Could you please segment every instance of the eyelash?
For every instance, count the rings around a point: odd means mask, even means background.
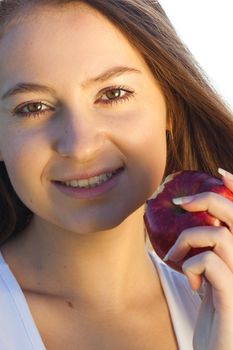
[[[119,98],[119,97],[115,99],[102,101],[103,104],[106,105],[111,106],[115,103],[120,103],[128,101],[130,98],[135,96],[135,92],[127,90],[124,86],[115,86],[113,87],[107,88],[102,91],[102,95],[103,95],[109,92],[116,91],[123,91],[127,93],[124,96]],[[54,110],[54,108],[45,104],[41,101],[37,101],[33,102],[34,101],[31,102],[26,104],[19,108],[15,109],[14,113],[15,115],[19,115],[23,117],[29,117],[40,118],[40,116],[48,112],[48,108],[41,111],[37,112],[22,112],[22,109],[32,104],[40,104],[49,107]],[[100,100],[98,99],[97,103]]]

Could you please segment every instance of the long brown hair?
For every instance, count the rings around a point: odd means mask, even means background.
[[[0,4],[0,39],[9,30],[10,26],[23,20],[25,14],[32,9],[36,11],[36,6],[66,6],[82,2],[99,11],[121,30],[135,48],[140,52],[155,78],[159,83],[165,97],[167,109],[167,117],[170,123],[170,130],[167,134],[167,160],[164,178],[171,172],[187,169],[198,170],[218,176],[217,168],[221,167],[233,173],[233,118],[232,113],[208,80],[206,75],[188,49],[180,39],[166,14],[158,1],[152,0],[55,0],[2,0]],[[0,243],[13,234],[20,232],[30,221],[33,214],[20,200],[12,187],[3,161],[0,165]]]

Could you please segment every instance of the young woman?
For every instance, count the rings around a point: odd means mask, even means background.
[[[52,0],[3,0],[0,4],[0,113],[0,207],[0,320],[1,326],[0,349],[97,350],[155,350],[231,350],[233,342],[233,203],[213,193],[203,193],[194,197],[191,203],[182,205],[184,209],[192,211],[208,210],[212,215],[226,223],[226,227],[199,227],[182,233],[176,248],[176,258],[186,246],[213,246],[213,251],[205,252],[185,261],[182,275],[166,266],[145,244],[143,215],[146,201],[170,172],[185,169],[197,169],[220,177],[218,167],[228,170],[223,177],[224,184],[233,192],[232,172],[233,136],[232,115],[214,90],[188,50],[181,42],[159,3],[151,0],[90,0],[86,1]],[[202,278],[206,280],[206,291],[203,301],[196,291],[201,287]]]

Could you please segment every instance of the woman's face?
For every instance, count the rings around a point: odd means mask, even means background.
[[[81,233],[85,233],[112,228],[121,223],[129,215],[144,204],[147,198],[151,196],[161,181],[164,172],[166,160],[166,109],[164,96],[149,69],[140,55],[129,43],[126,38],[116,27],[97,11],[84,4],[79,4],[63,9],[46,7],[36,10],[36,15],[31,14],[22,22],[13,26],[0,42],[0,154],[5,164],[14,189],[25,205],[41,218],[65,229]],[[123,171],[111,188],[94,196],[83,198],[74,198],[60,191],[53,182],[96,172],[101,173],[122,167]],[[119,73],[105,79],[94,79],[108,70],[112,72],[117,67],[127,67],[132,70]],[[34,84],[45,86],[34,90],[23,84]],[[29,117],[20,113],[35,113]],[[17,84],[22,84],[13,92]],[[38,117],[36,111],[42,112]],[[6,94],[11,88],[11,93]]]

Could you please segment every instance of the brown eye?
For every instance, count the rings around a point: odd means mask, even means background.
[[[132,91],[130,91],[126,88],[122,86],[120,86],[115,87],[107,88],[101,91],[102,93],[102,98],[96,102],[102,101],[101,102],[101,103],[107,105],[111,105],[125,102],[129,100],[131,98],[129,97],[134,97],[135,93]]]
[[[115,90],[110,90],[105,93],[106,96],[111,100],[111,99],[120,97],[121,93],[121,90],[119,89],[113,89]]]
[[[39,117],[43,114],[45,114],[54,109],[53,107],[47,105],[40,101],[36,101],[38,102],[32,102],[25,104],[22,106],[16,109],[14,113],[19,116],[26,117]]]
[[[117,85],[118,86],[113,86],[105,88],[104,89],[100,91],[101,98],[98,99],[95,103],[99,104],[99,103],[106,106],[110,106],[119,104],[130,100],[131,97],[135,97],[135,92],[130,90],[126,87]]]
[[[25,108],[27,108],[29,113],[33,113],[41,111],[42,107],[43,104],[41,102],[37,102],[35,103],[31,103],[24,107]]]

